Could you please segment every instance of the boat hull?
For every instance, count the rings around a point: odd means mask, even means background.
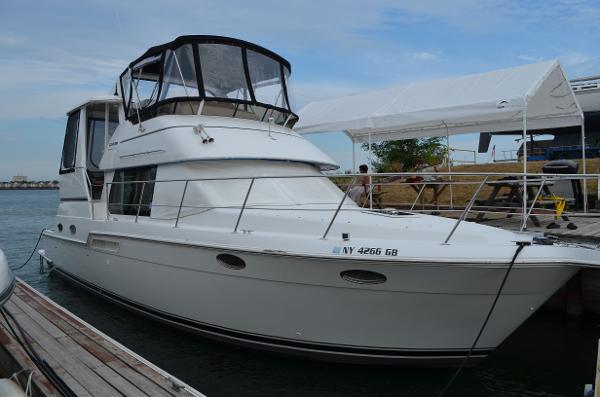
[[[119,236],[90,236],[85,243],[49,236],[45,245],[57,273],[118,303],[149,316],[212,338],[272,351],[334,361],[377,364],[452,365],[461,361],[471,346],[492,303],[509,265],[445,263],[381,262],[354,259],[306,257],[270,252],[261,253]],[[567,266],[538,264],[514,267],[491,319],[473,355],[473,362],[486,356],[574,274],[576,268]],[[374,284],[355,283],[340,276],[347,270],[366,270],[385,276],[385,282]],[[242,259],[246,267],[237,270],[223,265],[216,257],[225,253]]]

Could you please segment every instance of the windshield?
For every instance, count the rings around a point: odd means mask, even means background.
[[[235,117],[274,122],[291,128],[297,119],[290,100],[291,94],[289,84],[290,68],[286,61],[257,46],[227,43],[204,42],[190,43],[160,49],[157,54],[143,58],[135,63],[121,75],[121,90],[128,119],[134,123],[165,114],[202,114]]]

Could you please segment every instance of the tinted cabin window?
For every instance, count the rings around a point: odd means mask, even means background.
[[[75,171],[75,166],[77,143],[79,123],[79,118],[80,112],[76,111],[69,116],[67,124],[63,147],[60,172],[62,174]]]
[[[137,215],[139,210],[139,216],[150,216],[154,185],[154,181],[156,177],[156,167],[143,167],[121,170],[116,170],[113,179],[113,183],[110,188],[109,205],[109,210],[111,214]]]

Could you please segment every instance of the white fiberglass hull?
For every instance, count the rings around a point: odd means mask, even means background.
[[[115,301],[167,322],[196,331],[211,337],[270,350],[338,361],[371,363],[452,364],[462,359],[470,347],[492,303],[509,264],[439,263],[384,261],[337,257],[328,258],[288,255],[275,252],[251,252],[112,235],[91,235],[87,242],[77,242],[47,232],[45,245],[49,256],[61,274]],[[499,344],[575,273],[577,267],[540,263],[515,265],[492,317],[477,346],[474,358],[482,358]],[[380,284],[363,284],[350,282],[339,275],[345,271],[362,269],[385,275],[386,281]],[[237,270],[222,266],[215,257],[221,253],[234,254],[245,262],[246,267]],[[102,244],[89,244],[94,238]]]

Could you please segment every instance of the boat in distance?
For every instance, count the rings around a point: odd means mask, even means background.
[[[265,350],[332,361],[380,364],[451,365],[460,362],[468,353],[519,245],[526,245],[518,255],[493,314],[472,355],[473,360],[482,359],[518,327],[582,266],[600,264],[599,251],[567,244],[542,242],[530,236],[463,221],[445,244],[456,220],[408,212],[383,212],[359,208],[322,172],[339,168],[333,160],[292,129],[297,119],[290,80],[291,66],[285,59],[267,49],[244,41],[218,36],[184,36],[148,50],[121,73],[115,94],[91,99],[69,111],[60,169],[60,202],[53,230],[46,230],[42,243],[56,273],[115,302],[159,320],[219,340]]]

